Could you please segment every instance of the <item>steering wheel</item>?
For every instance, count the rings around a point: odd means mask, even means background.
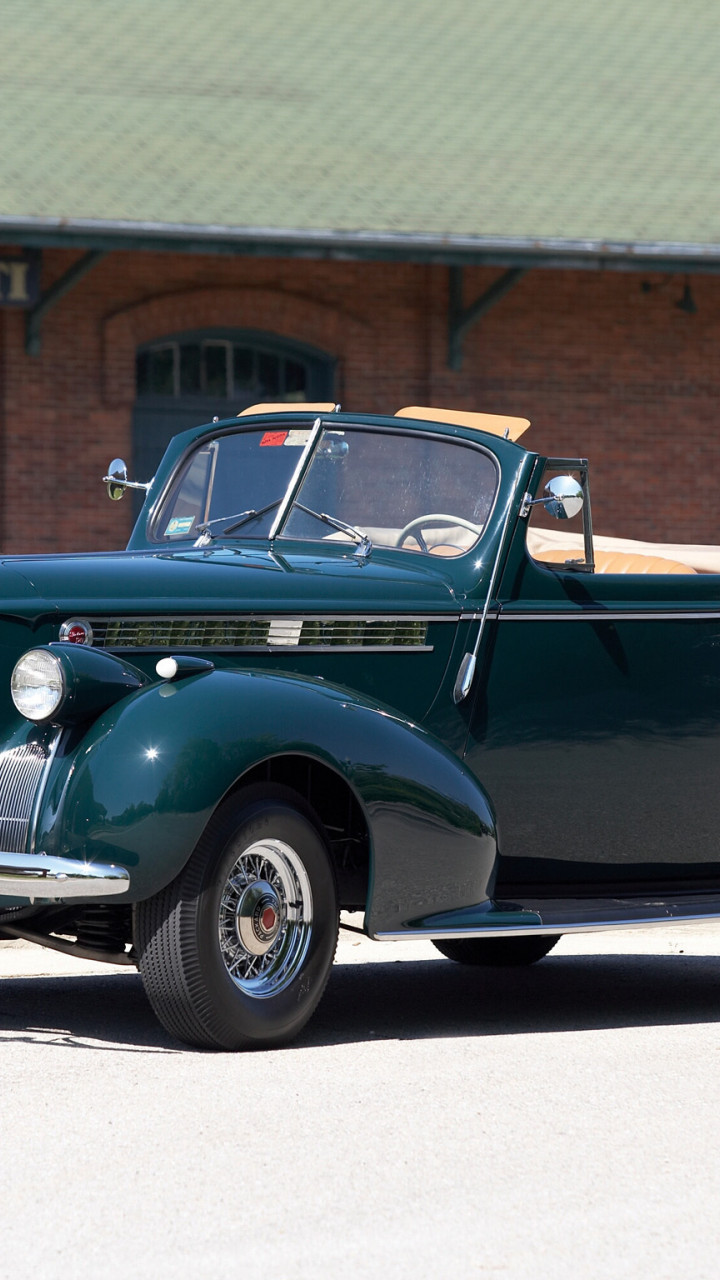
[[[413,534],[422,551],[431,554],[435,548],[428,548],[421,531],[423,527],[441,525],[460,526],[469,530],[479,537],[483,528],[461,517],[439,513],[430,513],[418,517],[412,520],[400,531],[395,545],[400,548],[408,536]],[[450,543],[436,544],[442,546],[449,546],[462,553],[469,549]]]

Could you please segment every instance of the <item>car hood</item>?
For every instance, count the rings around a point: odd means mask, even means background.
[[[438,565],[397,564],[397,558],[384,560],[376,555],[364,562],[351,554],[277,554],[268,550],[218,548],[154,551],[15,557],[3,560],[0,611],[28,613],[33,604],[37,612],[87,615],[222,612],[236,611],[298,613],[443,613],[458,606],[450,577]]]

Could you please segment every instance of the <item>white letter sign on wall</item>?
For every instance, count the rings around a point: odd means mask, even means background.
[[[39,297],[39,278],[38,265],[34,255],[27,253],[18,255],[0,257],[0,306],[29,308],[35,305]]]

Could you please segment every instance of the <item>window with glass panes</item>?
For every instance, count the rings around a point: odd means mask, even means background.
[[[133,448],[132,467],[135,477],[145,481],[153,475],[171,437],[182,430],[221,418],[230,418],[256,402],[332,401],[335,397],[334,359],[320,350],[263,331],[217,328],[169,334],[139,346],[136,355],[136,397],[133,413]],[[139,510],[140,497],[135,494],[135,509]]]
[[[179,398],[186,396],[206,396],[232,401],[249,393],[253,399],[292,402],[308,399],[311,393],[312,360],[299,354],[268,350],[248,342],[212,337],[211,338],[165,341],[143,347],[137,353],[137,393],[139,397],[156,396]]]

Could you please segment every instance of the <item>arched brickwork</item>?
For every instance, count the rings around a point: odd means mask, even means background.
[[[135,355],[138,345],[168,333],[223,326],[260,330],[314,346],[338,360],[337,393],[341,400],[344,386],[352,380],[354,353],[365,348],[366,325],[343,311],[314,301],[306,296],[260,288],[202,288],[156,296],[110,315],[103,321],[103,388],[105,404],[109,407],[131,404],[135,396]]]

